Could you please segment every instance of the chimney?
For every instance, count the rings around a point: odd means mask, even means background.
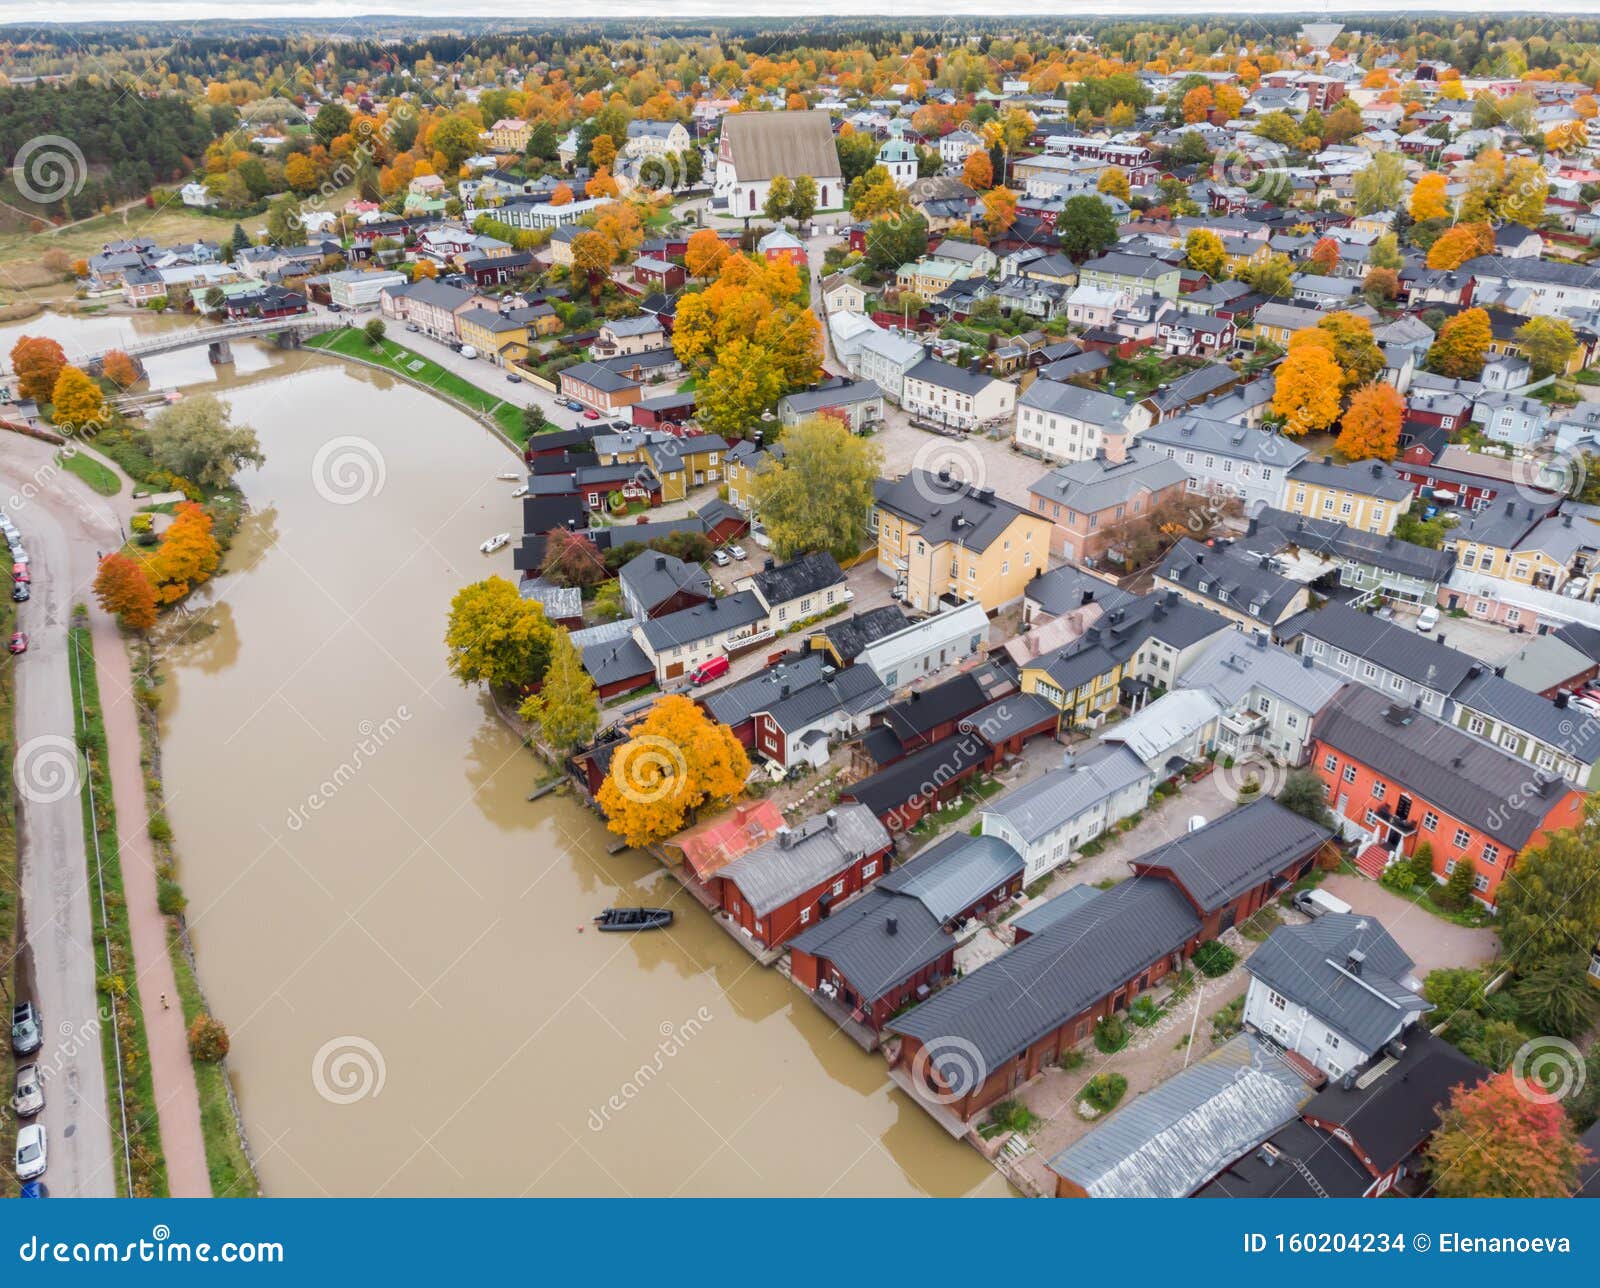
[[[657,571],[664,571],[666,567],[666,560],[664,555],[657,555],[655,562],[655,567]]]
[[[780,699],[785,699],[790,696],[791,687],[789,683],[783,683],[780,688]]]
[[[1360,976],[1365,959],[1365,953],[1359,949],[1351,949],[1346,958],[1346,968],[1351,974]]]
[[[778,828],[777,837],[780,848],[786,850],[792,848],[793,840],[793,832],[786,826]]]
[[[1313,669],[1314,665],[1313,659],[1308,655],[1302,656],[1302,665],[1304,669]]]
[[[1561,691],[1556,694],[1554,700],[1554,705],[1558,708],[1567,708],[1570,696],[1567,692]]]
[[[714,597],[707,601],[709,611],[714,612],[718,612],[718,600]]]
[[[1124,464],[1128,460],[1126,439],[1122,434],[1107,435],[1104,440],[1104,455],[1108,464],[1117,465]]]
[[[1092,589],[1085,589],[1081,594],[1080,605],[1086,605],[1095,601],[1095,591]]]
[[[886,932],[889,936],[893,936],[897,935],[898,929],[898,920],[896,916],[891,916],[886,919],[885,926]]]
[[[836,810],[831,809],[826,812],[825,817],[827,826],[830,831],[837,831],[838,825],[838,815]]]

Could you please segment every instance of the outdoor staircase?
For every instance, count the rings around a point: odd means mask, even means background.
[[[1370,879],[1377,880],[1381,877],[1390,860],[1390,854],[1380,845],[1370,845],[1357,856],[1355,864],[1359,871]]]

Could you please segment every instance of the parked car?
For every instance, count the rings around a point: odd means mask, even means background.
[[[1333,895],[1320,889],[1307,889],[1299,892],[1293,896],[1291,903],[1294,908],[1313,919],[1330,913],[1339,914],[1348,914],[1353,911],[1349,904]]]
[[[407,322],[405,325],[405,331],[413,333],[420,333],[421,329],[419,325],[413,322]]]
[[[747,554],[742,545],[736,544],[731,544],[727,548],[729,554],[736,560],[742,561],[747,558]]]
[[[50,1197],[48,1187],[41,1181],[28,1181],[21,1186],[19,1196],[24,1199],[41,1199]]]
[[[25,1001],[13,1005],[11,1037],[14,1052],[20,1055],[26,1055],[38,1050],[42,1043],[42,1038],[39,1013],[31,1002]]]
[[[24,1181],[34,1179],[43,1175],[47,1167],[47,1142],[44,1126],[35,1123],[25,1125],[18,1130],[15,1160],[17,1178]]]
[[[726,567],[731,563],[731,559],[726,549],[718,548],[712,551],[711,557],[714,563],[721,567]]]
[[[16,632],[10,638],[8,646],[11,655],[19,655],[27,651],[30,641],[28,635],[23,632]]]
[[[20,1117],[32,1117],[41,1111],[44,1106],[44,1097],[43,1084],[40,1078],[37,1064],[30,1063],[19,1067],[16,1072],[15,1091],[12,1100],[13,1111]]]
[[[328,311],[335,314],[343,312],[343,306],[337,303],[330,302],[328,306]]]
[[[600,419],[600,413],[596,410],[592,408],[587,408],[582,411],[582,415],[585,420],[595,421]]]
[[[11,596],[14,602],[25,602],[29,600],[31,596],[29,585],[24,582],[18,582],[13,585],[12,595]]]
[[[1414,627],[1420,632],[1430,632],[1438,625],[1440,618],[1440,610],[1435,606],[1428,606],[1421,611]]]
[[[27,564],[22,562],[18,562],[13,564],[12,573],[14,582],[27,583],[31,581],[31,576]]]
[[[508,371],[506,374],[507,381],[514,384],[521,384],[522,378],[516,371]]]
[[[690,683],[697,686],[705,684],[728,673],[730,666],[730,659],[725,655],[720,655],[701,663],[689,672]]]
[[[1570,705],[1587,713],[1592,716],[1600,717],[1600,699],[1581,693],[1570,696]]]
[[[1568,597],[1579,599],[1583,598],[1589,586],[1589,578],[1585,576],[1580,576],[1572,579],[1565,587],[1563,593]]]

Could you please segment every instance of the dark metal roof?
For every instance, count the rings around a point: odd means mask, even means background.
[[[750,580],[765,602],[774,607],[833,586],[841,585],[845,580],[845,576],[833,554],[823,551],[809,553],[791,561],[755,573]]]
[[[974,836],[958,831],[944,838],[883,878],[880,886],[918,899],[941,922],[952,919],[991,893],[1024,873],[1025,861],[1012,846],[996,836]]]
[[[1057,924],[1033,936],[889,1024],[892,1030],[918,1039],[928,1048],[930,1060],[951,1091],[961,1095],[1037,1040],[1083,1012],[1159,960],[1180,949],[1200,928],[1200,921],[1180,891],[1166,880],[1132,879],[1086,903]]]
[[[1470,676],[1454,695],[1460,707],[1480,713],[1557,748],[1587,764],[1600,759],[1600,721],[1573,706],[1558,706],[1556,702],[1489,671]]]
[[[647,621],[641,628],[647,642],[656,650],[691,643],[752,624],[765,618],[766,612],[753,592],[745,591],[697,605]]]
[[[1415,964],[1376,919],[1352,913],[1329,913],[1300,926],[1280,926],[1245,963],[1250,976],[1309,1011],[1330,1028],[1359,1045],[1366,1053],[1375,1052],[1412,1019],[1434,1008],[1404,982]],[[1354,953],[1362,954],[1358,971],[1351,968]]]
[[[942,785],[954,781],[984,761],[990,753],[990,747],[976,734],[955,734],[925,748],[879,772],[843,788],[843,793],[868,806],[881,818],[924,797],[930,796]]]
[[[810,927],[790,942],[793,950],[829,960],[849,982],[855,992],[873,1003],[910,977],[954,949],[955,939],[919,900],[885,889],[881,884]]]
[[[1450,695],[1464,682],[1475,662],[1471,656],[1411,629],[1332,601],[1320,609],[1295,619],[1299,635],[1308,636],[1443,694]]]
[[[1352,683],[1315,718],[1312,735],[1335,752],[1358,761],[1407,792],[1517,851],[1525,845],[1553,808],[1572,789],[1563,779],[1538,771],[1516,757],[1410,707],[1398,707],[1379,692]]]
[[[1213,911],[1309,855],[1332,836],[1332,830],[1316,824],[1266,796],[1132,860],[1136,864],[1169,870],[1204,911]]]
[[[782,700],[785,690],[793,693],[820,682],[827,660],[821,653],[811,653],[767,668],[746,679],[706,694],[698,700],[712,718],[726,725],[735,726]]]
[[[847,664],[853,661],[867,645],[904,628],[910,621],[896,605],[884,605],[830,623],[822,631],[841,660]]]
[[[1187,537],[1179,540],[1159,566],[1157,576],[1234,611],[1247,614],[1268,626],[1275,625],[1284,615],[1304,586],[1283,576],[1262,560],[1230,547],[1208,548]]]

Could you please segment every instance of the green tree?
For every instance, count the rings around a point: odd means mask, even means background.
[[[891,271],[902,264],[912,262],[927,252],[929,242],[927,223],[922,215],[914,213],[903,217],[886,216],[873,221],[869,226],[865,244],[867,262],[875,270],[881,272]]]
[[[466,159],[478,150],[480,129],[474,122],[461,115],[451,115],[437,125],[428,140],[428,146],[433,150],[443,154],[452,174],[457,170]]]
[[[593,737],[600,721],[597,690],[566,630],[557,628],[551,643],[549,661],[540,690],[522,704],[519,713],[524,720],[537,723],[547,742],[562,751],[585,744]]]
[[[523,599],[515,585],[497,576],[464,587],[455,594],[450,607],[445,637],[450,671],[466,686],[482,682],[502,689],[536,683],[543,677],[550,660],[554,631],[537,602]]]
[[[1075,262],[1081,262],[1099,253],[1116,242],[1119,234],[1115,218],[1109,206],[1096,195],[1080,194],[1067,199],[1057,221],[1057,230],[1062,248]]]
[[[1396,209],[1405,190],[1406,174],[1403,161],[1396,152],[1378,151],[1366,167],[1356,173],[1353,180],[1353,195],[1358,213],[1365,214]]]
[[[1574,950],[1591,948],[1600,936],[1600,849],[1594,838],[1595,823],[1591,822],[1581,830],[1562,830],[1549,835],[1542,846],[1522,854],[1502,881],[1497,894],[1500,939],[1507,957],[1518,973],[1528,973],[1549,962],[1564,961]]]
[[[332,101],[324,103],[319,109],[311,125],[312,132],[325,145],[331,144],[336,137],[349,132],[352,122],[352,115],[347,107],[341,102]]]
[[[1588,977],[1589,952],[1569,951],[1564,957],[1549,959],[1533,969],[1519,974],[1509,992],[1519,1018],[1539,1032],[1573,1039],[1587,1031],[1594,1021],[1597,1007],[1596,991]]]
[[[800,175],[793,180],[788,214],[799,223],[803,224],[810,220],[816,209],[817,191],[815,180],[810,175]]]
[[[269,240],[279,246],[288,246],[296,244],[303,240],[303,219],[299,202],[291,195],[286,194],[270,203],[268,207],[266,228]]]
[[[1334,823],[1333,817],[1326,804],[1326,793],[1322,781],[1313,773],[1303,770],[1297,770],[1288,775],[1277,799],[1280,804],[1320,826],[1332,828]]]
[[[794,186],[787,176],[780,174],[771,179],[763,208],[766,218],[776,224],[781,222],[791,214],[794,196]]]
[[[1460,910],[1467,907],[1472,898],[1476,873],[1476,863],[1463,855],[1456,860],[1445,884],[1434,897],[1441,906],[1453,910]]]
[[[1531,365],[1536,379],[1564,372],[1577,346],[1577,340],[1571,325],[1567,320],[1536,315],[1517,329],[1515,335],[1520,349]]]
[[[1369,268],[1377,268],[1399,270],[1404,264],[1398,248],[1398,236],[1393,233],[1386,233],[1379,237],[1373,244],[1370,250],[1368,260]]]
[[[856,436],[837,418],[819,417],[802,421],[783,433],[784,455],[756,476],[754,505],[780,559],[811,551],[828,549],[841,561],[855,558],[869,541],[868,521],[873,499],[873,485],[881,471],[882,453],[873,441]]]
[[[254,428],[231,423],[231,404],[209,393],[192,394],[155,415],[146,436],[147,451],[159,468],[208,488],[219,489],[231,485],[235,472],[246,466],[260,466],[265,460]]]
[[[524,432],[529,438],[553,428],[543,408],[535,404],[530,404],[523,409],[522,418]]]
[[[376,348],[380,346],[385,337],[386,329],[384,321],[380,318],[372,318],[367,321],[363,328],[364,335],[369,346]]]
[[[1293,267],[1287,256],[1282,254],[1272,254],[1266,261],[1245,267],[1238,272],[1237,277],[1248,284],[1252,289],[1271,298],[1282,298],[1290,296],[1293,291]]]

